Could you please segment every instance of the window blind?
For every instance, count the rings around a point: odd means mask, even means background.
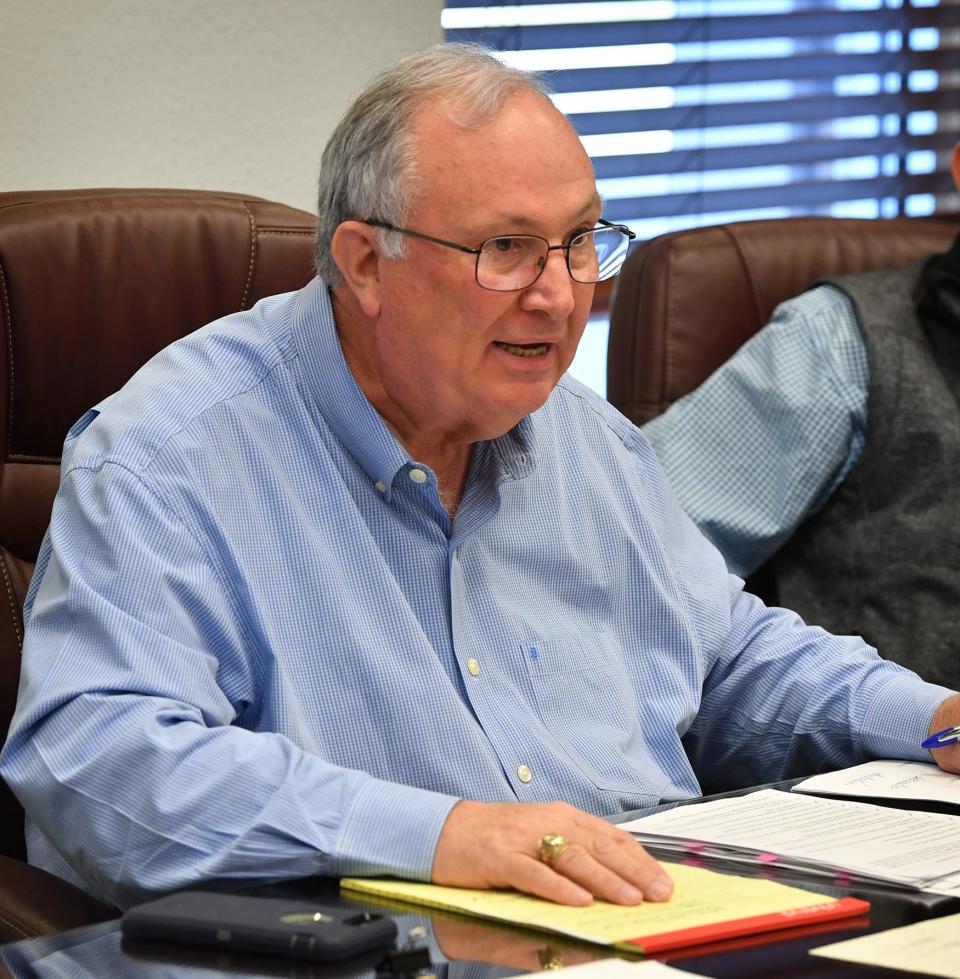
[[[494,49],[506,64],[545,73],[558,107],[570,116],[594,162],[607,218],[628,223],[641,239],[680,228],[732,220],[808,214],[873,217],[960,210],[949,168],[950,152],[960,137],[960,0],[613,0],[609,2],[492,3],[488,0],[448,0],[441,19],[448,40],[480,42]]]

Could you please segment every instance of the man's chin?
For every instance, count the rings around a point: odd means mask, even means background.
[[[513,397],[506,398],[494,405],[487,401],[489,406],[484,416],[490,423],[486,425],[481,422],[482,427],[489,430],[491,434],[485,434],[482,438],[487,440],[498,437],[515,427],[517,423],[543,406],[556,386],[544,384],[534,391],[528,390],[521,395],[513,391]]]

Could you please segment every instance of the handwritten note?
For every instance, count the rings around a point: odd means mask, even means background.
[[[812,949],[810,954],[846,962],[908,971],[951,979],[960,979],[960,914],[955,914]]]
[[[954,804],[960,807],[960,775],[948,773],[932,763],[883,759],[837,771],[811,777],[792,787],[794,792],[889,799],[933,801]]]

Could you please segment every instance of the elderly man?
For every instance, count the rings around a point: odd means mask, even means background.
[[[960,698],[882,659],[856,639],[837,639],[751,597],[674,502],[645,438],[607,404],[564,375],[584,328],[595,282],[619,269],[628,235],[603,221],[592,169],[573,130],[534,81],[478,51],[449,45],[412,57],[374,81],[343,118],[323,156],[316,279],[299,293],[274,297],[174,344],[75,426],[66,439],[61,487],[28,602],[22,690],[1,770],[27,808],[30,859],[117,904],[209,879],[273,879],[312,874],[391,874],[474,887],[513,887],[576,905],[598,896],[625,904],[668,898],[672,884],[657,862],[599,815],[700,794],[701,788],[760,781],[883,755],[929,759],[919,744],[929,730],[960,721]],[[937,761],[960,768],[960,749],[948,748]]]

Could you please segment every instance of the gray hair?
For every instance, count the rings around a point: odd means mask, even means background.
[[[405,223],[416,188],[416,163],[411,129],[415,110],[427,101],[443,101],[457,124],[470,129],[487,121],[516,89],[528,89],[548,98],[548,88],[539,77],[504,65],[481,45],[446,43],[409,56],[373,79],[341,118],[323,152],[319,182],[317,235],[314,256],[317,273],[331,287],[343,281],[330,250],[334,230],[345,220],[375,219],[399,226]],[[378,229],[379,245],[389,258],[403,257],[404,238],[398,234]]]

